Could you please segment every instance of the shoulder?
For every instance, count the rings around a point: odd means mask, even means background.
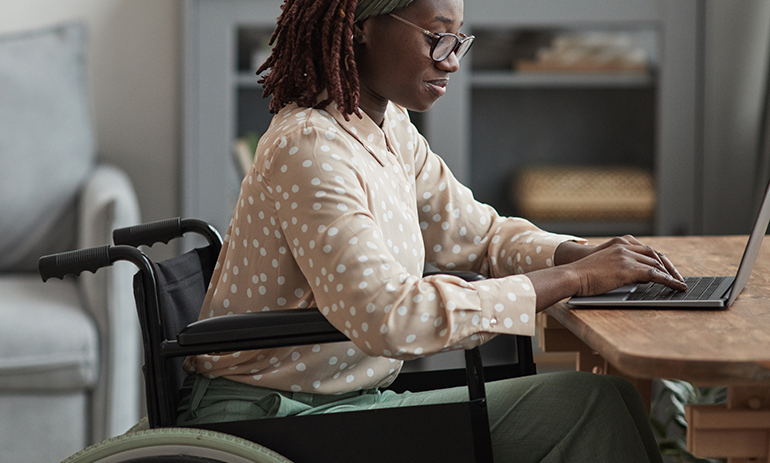
[[[346,139],[345,133],[336,120],[329,113],[322,109],[307,108],[294,105],[289,105],[275,115],[268,129],[260,138],[256,153],[256,164],[268,169],[273,162],[279,158],[287,162],[293,161],[297,162],[322,155],[327,155],[336,150],[345,150],[350,148],[350,141]]]
[[[312,137],[329,131],[333,133],[339,131],[338,123],[329,113],[322,109],[307,108],[294,105],[289,105],[276,114],[273,118],[269,127],[260,140],[260,143],[264,142],[266,146],[280,145],[284,140],[299,139],[306,137]]]

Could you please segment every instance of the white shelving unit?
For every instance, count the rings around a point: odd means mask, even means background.
[[[546,73],[518,73],[508,70],[483,68],[473,58],[491,44],[478,40],[458,72],[452,76],[449,91],[429,112],[414,117],[433,149],[445,159],[457,177],[471,187],[479,199],[494,205],[504,213],[512,212],[504,194],[511,171],[528,163],[619,164],[643,166],[654,172],[658,189],[655,223],[574,224],[570,223],[551,224],[559,230],[592,235],[620,232],[667,234],[696,233],[700,206],[698,182],[703,170],[699,143],[702,138],[698,99],[700,89],[699,48],[702,41],[700,0],[486,0],[482,2],[466,1],[464,30],[471,33],[552,30],[644,31],[653,37],[658,60],[649,72],[633,74],[562,75]],[[249,66],[250,46],[271,33],[280,10],[281,0],[184,0],[184,86],[183,215],[205,219],[225,232],[240,184],[231,156],[231,141],[250,130],[263,131],[271,119],[267,101],[261,98],[262,90]]]

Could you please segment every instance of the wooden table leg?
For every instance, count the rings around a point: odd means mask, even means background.
[[[687,405],[686,418],[688,425],[687,446],[689,451],[699,457],[727,458],[729,463],[770,463],[770,386],[761,385],[759,386],[728,386],[728,403],[724,405]]]
[[[651,410],[652,388],[652,380],[631,377],[624,374],[610,365],[603,357],[594,351],[564,326],[552,317],[544,313],[538,313],[537,318],[539,330],[539,346],[545,352],[578,352],[576,370],[591,372],[598,374],[609,374],[622,377],[632,383],[640,393],[645,404],[648,414]]]

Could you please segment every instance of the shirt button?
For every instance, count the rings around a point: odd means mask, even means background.
[[[497,320],[494,316],[490,321],[490,325],[492,325],[493,326],[497,324]]]

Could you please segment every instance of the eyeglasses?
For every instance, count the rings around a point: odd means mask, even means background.
[[[461,33],[458,35],[450,33],[435,33],[427,30],[400,17],[391,13],[388,15],[419,30],[424,34],[432,39],[431,52],[431,57],[434,61],[439,62],[445,60],[453,51],[459,61],[464,57],[470,48],[475,38],[474,36],[467,36]]]

